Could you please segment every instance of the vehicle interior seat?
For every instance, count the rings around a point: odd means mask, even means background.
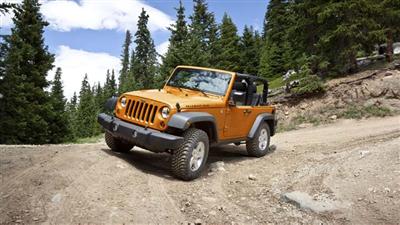
[[[261,94],[258,94],[257,92],[257,88],[256,84],[252,83],[254,84],[249,85],[248,90],[248,100],[247,104],[253,106],[255,106],[260,105],[261,101]]]
[[[240,106],[242,105],[246,105],[247,88],[247,84],[244,82],[236,82],[235,80],[233,87],[233,93],[232,97],[235,104]]]

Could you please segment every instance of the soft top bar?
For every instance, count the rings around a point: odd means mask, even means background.
[[[264,78],[253,75],[238,73],[236,73],[238,77],[242,78],[246,78],[254,81],[258,80],[256,81],[262,81],[263,83],[266,82],[268,83],[268,80]]]

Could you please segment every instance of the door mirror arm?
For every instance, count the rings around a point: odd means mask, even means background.
[[[232,97],[231,96],[228,102],[228,106],[232,107],[236,106],[236,105]]]

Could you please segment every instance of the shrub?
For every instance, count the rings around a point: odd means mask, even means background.
[[[287,82],[290,82],[294,80],[298,80],[300,84],[296,87],[292,89],[294,94],[303,95],[316,94],[324,92],[325,90],[324,84],[322,80],[317,76],[312,74],[312,72],[310,68],[310,64],[309,62],[305,62],[298,72],[290,77]]]
[[[348,119],[360,119],[364,117],[382,117],[389,116],[393,114],[391,110],[385,107],[372,105],[370,106],[364,106],[350,105],[347,109],[340,113],[339,117],[342,117]]]

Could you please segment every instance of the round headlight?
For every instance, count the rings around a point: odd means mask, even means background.
[[[127,103],[126,98],[127,97],[122,97],[120,101],[121,102],[121,106],[124,107],[126,107],[126,101]]]
[[[161,111],[161,115],[164,119],[168,118],[170,111],[171,110],[167,107],[163,107]]]

